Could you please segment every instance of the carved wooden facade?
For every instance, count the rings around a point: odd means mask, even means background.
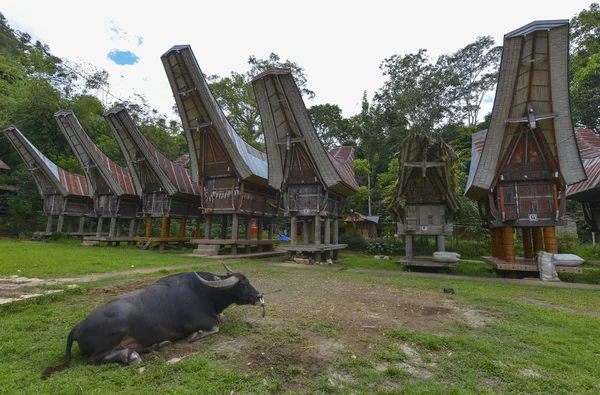
[[[95,216],[93,208],[93,200],[88,188],[87,182],[84,176],[68,172],[58,166],[45,156],[13,125],[4,130],[5,135],[18,153],[26,165],[36,184],[43,201],[43,210],[48,218],[45,236],[51,235],[53,231],[53,218],[58,217],[56,232],[65,232],[71,235],[83,236],[90,233],[86,224],[86,219],[91,228],[91,221]],[[67,228],[63,229],[65,220],[67,221]],[[78,220],[77,231],[73,227]]]
[[[201,195],[198,203],[206,218],[204,239],[194,239],[199,251],[231,244],[231,254],[238,254],[238,245],[244,246],[243,252],[261,251],[272,248],[279,240],[273,238],[273,219],[278,213],[279,192],[267,184],[268,171],[265,153],[258,150],[247,143],[239,136],[228,121],[211,92],[190,46],[174,46],[161,57],[184,127],[189,148],[192,176],[199,185]],[[215,219],[220,219],[221,225],[220,239],[212,239],[212,229]],[[269,238],[262,240],[263,220],[268,220]],[[251,229],[254,221],[260,230],[256,239],[251,238]],[[240,217],[244,219],[244,234],[240,237],[238,228]],[[231,224],[231,233],[227,233],[228,224]]]
[[[567,20],[552,21],[536,21],[505,35],[499,78],[490,125],[480,154],[476,154],[474,141],[472,164],[466,191],[467,196],[478,201],[484,225],[491,229],[493,263],[501,269],[529,270],[526,265],[535,265],[532,261],[517,261],[513,238],[513,228],[523,228],[525,259],[532,259],[537,251],[557,252],[554,226],[561,224],[566,204],[566,185],[586,179],[577,147],[571,118],[568,83],[568,50],[569,28]]]
[[[291,217],[291,245],[279,248],[294,252],[309,252],[315,254],[315,259],[320,260],[322,251],[327,256],[331,250],[336,259],[338,250],[347,246],[338,242],[338,220],[343,217],[346,198],[358,190],[354,175],[353,161],[354,157],[353,147],[337,147],[327,152],[320,141],[305,106],[300,92],[290,71],[285,69],[270,69],[253,78],[253,86],[261,117],[268,157],[269,185],[282,192],[283,208],[284,212]],[[297,244],[296,223],[300,220],[303,224],[303,244]],[[313,228],[311,240],[307,237],[309,233],[309,225]]]
[[[123,107],[114,107],[104,114],[114,135],[118,142],[126,160],[134,183],[136,192],[141,194],[143,216],[147,217],[146,226],[146,236],[135,238],[146,243],[159,242],[162,249],[166,243],[174,242],[181,243],[189,241],[192,237],[186,234],[186,221],[190,219],[197,222],[195,237],[199,234],[199,225],[202,215],[199,203],[200,192],[198,184],[193,180],[190,171],[168,159],[153,146],[140,131],[128,112]],[[162,218],[160,237],[151,236],[152,222],[154,218]],[[176,236],[170,236],[170,227],[172,218],[179,220],[179,230]]]
[[[95,245],[102,241],[112,245],[123,241],[132,242],[137,233],[138,220],[142,217],[140,192],[136,191],[134,183],[129,170],[118,165],[104,154],[93,142],[81,125],[74,113],[69,110],[56,112],[55,117],[61,129],[79,162],[83,170],[88,184],[88,188],[94,200],[94,209],[98,217],[96,235],[84,239],[89,245]],[[103,225],[104,219],[110,220],[108,235],[103,235]],[[123,222],[127,222],[128,228],[128,237],[121,234]]]
[[[401,144],[398,156],[399,166],[399,178],[393,201],[393,209],[399,220],[397,230],[399,235],[404,237],[406,249],[406,260],[411,261],[414,257],[414,236],[435,236],[437,241],[437,251],[445,251],[445,236],[452,236],[453,226],[448,215],[459,210],[459,204],[454,194],[455,186],[453,180],[453,166],[457,159],[455,152],[440,136],[430,137],[416,133],[408,136]]]
[[[594,233],[600,231],[600,136],[590,129],[580,129],[576,131],[577,142],[587,178],[587,180],[567,186],[567,199],[575,200],[581,203],[585,221]]]

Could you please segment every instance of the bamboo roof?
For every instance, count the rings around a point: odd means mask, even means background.
[[[535,21],[505,35],[498,81],[490,125],[479,161],[466,194],[473,199],[479,199],[490,189],[494,187],[499,173],[500,158],[504,157],[512,139],[516,134],[529,130],[539,130],[550,148],[546,154],[554,158],[559,164],[559,180],[565,186],[585,179],[585,174],[578,151],[574,133],[570,109],[568,77],[568,61],[569,27],[568,20],[556,20],[552,21]]]
[[[255,94],[261,117],[268,157],[269,175],[269,185],[279,190],[285,188],[288,172],[286,166],[289,162],[290,149],[292,145],[299,147],[304,151],[326,188],[342,196],[349,196],[354,194],[358,189],[354,173],[352,147],[339,147],[328,153],[323,146],[315,130],[304,103],[300,92],[289,69],[272,68],[258,75],[252,81]]]
[[[586,180],[573,184],[567,186],[566,194],[568,198],[578,200],[585,200],[600,201],[600,136],[596,134],[591,129],[580,129],[576,131],[578,146],[582,159],[587,178]]]
[[[435,187],[436,195],[431,195],[431,204],[437,203],[439,195],[443,196],[445,205],[452,211],[458,211],[461,207],[455,195],[454,166],[458,158],[451,146],[446,143],[440,135],[432,137],[417,133],[412,133],[402,141],[398,155],[399,166],[398,177],[398,185],[393,200],[395,208],[398,212],[402,211],[401,197],[408,194],[409,189],[414,183],[416,178],[427,179],[430,184]],[[421,197],[418,204],[428,204],[427,197]]]
[[[59,167],[44,155],[13,125],[4,130],[4,133],[23,160],[37,185],[40,195],[43,197],[49,194],[59,194],[65,197],[73,196],[80,197],[91,198],[86,180],[84,176],[69,172]]]
[[[165,157],[157,148],[152,145],[140,131],[127,111],[123,108],[118,106],[110,109],[104,114],[114,135],[118,142],[128,164],[129,169],[139,193],[146,192],[146,183],[152,180],[159,183],[161,188],[167,195],[172,196],[176,195],[190,199],[197,199],[200,193],[198,184],[192,180],[192,176],[190,170],[183,167]],[[146,166],[139,166],[142,162]]]
[[[193,53],[190,45],[177,45],[168,50],[161,58],[180,114],[188,143],[191,159],[192,174],[195,181],[205,178],[233,175],[240,179],[259,184],[266,185],[268,174],[266,154],[246,143],[236,132],[229,122],[213,95]],[[211,163],[224,160],[219,155],[225,155],[229,164],[223,167],[224,173],[220,174],[211,173],[209,168]],[[217,142],[208,150],[203,139],[207,134]],[[216,157],[210,156],[212,150],[218,150]]]
[[[73,112],[69,110],[65,110],[55,113],[55,117],[62,131],[79,161],[81,166],[84,170],[91,194],[95,195],[99,184],[106,184],[114,195],[119,196],[129,195],[130,196],[140,196],[135,189],[133,179],[129,170],[118,165],[105,155],[93,142],[81,125],[79,121]]]

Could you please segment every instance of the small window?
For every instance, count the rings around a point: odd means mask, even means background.
[[[514,196],[512,191],[505,191],[504,194],[504,203],[508,203],[509,204],[514,203]]]
[[[538,211],[538,201],[536,200],[534,201],[532,201],[531,204],[532,209],[532,213],[537,213]]]
[[[428,215],[428,223],[429,225],[433,225],[434,223],[434,216],[432,215]]]

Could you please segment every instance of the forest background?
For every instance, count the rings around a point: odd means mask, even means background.
[[[454,221],[459,231],[474,238],[482,235],[476,203],[463,196],[470,163],[471,134],[487,128],[491,114],[485,115],[483,122],[477,122],[485,94],[495,89],[502,48],[489,35],[477,39],[455,52],[432,59],[425,48],[411,54],[393,54],[381,61],[380,68],[385,80],[370,102],[364,92],[360,114],[345,118],[339,106],[333,103],[312,106],[308,110],[321,141],[327,149],[337,145],[355,146],[355,171],[360,190],[348,202],[346,211],[381,217],[384,234],[393,234],[395,219],[390,204],[397,182],[398,161],[396,154],[403,139],[412,133],[439,134],[454,148],[460,160],[455,177],[461,208]],[[54,113],[63,109],[72,109],[88,134],[103,152],[122,166],[127,166],[119,147],[102,115],[106,109],[97,97],[100,90],[110,97],[108,73],[89,64],[76,63],[53,56],[50,47],[38,41],[32,42],[29,33],[12,29],[0,10],[0,128],[14,125],[45,155],[57,165],[68,171],[83,174],[79,164],[54,118]],[[570,92],[574,126],[600,132],[600,5],[593,3],[571,20],[570,73]],[[246,72],[233,71],[227,76],[207,76],[211,90],[237,132],[249,143],[264,150],[260,119],[251,84],[252,77],[270,67],[290,67],[305,99],[316,95],[309,88],[309,79],[300,65],[272,53],[266,60],[250,55]],[[28,234],[44,228],[46,220],[37,188],[26,167],[4,135],[0,133],[0,157],[11,169],[0,173],[0,232],[11,235]],[[126,107],[142,132],[163,154],[172,160],[186,153],[188,148],[181,124],[156,110],[141,93],[118,103]],[[568,210],[574,218],[581,218],[579,204],[569,201]],[[580,220],[578,226],[585,232],[585,224]],[[173,112],[177,112],[174,101]]]

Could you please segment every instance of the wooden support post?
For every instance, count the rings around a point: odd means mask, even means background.
[[[62,232],[64,220],[64,215],[59,215],[58,219],[57,228],[57,232],[60,233]]]
[[[245,238],[247,241],[251,240],[252,236],[252,216],[248,215],[246,216],[245,231]],[[248,244],[245,247],[245,253],[248,254],[251,252],[251,246],[252,245]]]
[[[112,217],[110,223],[108,237],[111,238],[115,236],[115,232],[116,222],[117,221],[116,217]]]
[[[257,218],[257,225],[258,229],[257,236],[257,240],[262,240],[263,238],[263,217],[261,216]],[[263,246],[260,244],[258,244],[257,248],[257,252],[262,252]]]
[[[79,222],[78,233],[83,234],[84,230],[85,222],[85,218],[86,217],[82,216],[80,217],[79,218]]]
[[[322,252],[320,251],[315,251],[314,255],[315,257],[315,261],[317,262],[321,262],[322,260]]]
[[[96,237],[100,237],[102,236],[103,224],[103,219],[102,217],[98,217],[97,220]]]
[[[333,244],[335,245],[339,244],[339,227],[338,218],[335,218],[333,222]],[[339,251],[340,250],[337,249],[333,250],[333,254],[332,258],[334,261],[338,260],[339,256]]]
[[[438,235],[436,238],[437,244],[437,248],[435,249],[439,252],[444,252],[445,250],[445,236],[443,235]]]
[[[290,233],[291,245],[297,245],[297,218],[296,214],[291,216],[290,227]]]
[[[406,258],[407,262],[412,260],[414,256],[413,247],[413,237],[414,236],[406,234],[408,235],[405,235],[405,244]]]
[[[496,239],[497,247],[498,259],[505,260],[504,239],[504,237],[503,228],[496,228]]]
[[[137,221],[135,218],[130,220],[128,235],[129,238],[132,238],[136,236],[137,234],[136,229],[137,225]]]
[[[534,253],[534,258],[537,258],[538,252],[543,251],[544,251],[544,245],[542,232],[542,228],[540,227],[533,227],[532,230],[533,245]]]
[[[308,217],[304,217],[303,220],[303,230],[302,234],[303,240],[303,245],[308,245],[309,243],[309,235],[310,231],[309,230],[309,226]]]
[[[556,241],[555,227],[551,226],[552,227],[544,227],[543,231],[544,237],[545,250],[549,253],[558,254],[557,242]]]
[[[326,217],[325,220],[324,239],[324,244],[326,245],[330,245],[331,239],[331,219],[328,217]]]
[[[509,263],[516,263],[516,255],[514,247],[513,230],[511,226],[506,226],[502,228],[503,235],[504,255],[505,255],[504,260]]]
[[[524,258],[529,259],[533,259],[534,257],[533,245],[532,240],[532,233],[531,228],[527,227],[522,229],[523,246],[524,250]]]
[[[183,248],[184,243],[183,238],[185,238],[186,232],[187,218],[183,217],[185,218],[180,219],[180,225],[178,235],[179,239],[178,246],[179,248]]]
[[[491,249],[491,253],[492,257],[496,257],[497,259],[498,255],[497,230],[496,228],[491,228],[490,231]]]
[[[161,239],[165,239],[169,237],[170,231],[170,217],[163,217],[162,223],[161,226],[161,233],[160,235]],[[159,250],[163,251],[166,243],[162,241],[159,244]]]
[[[48,215],[47,222],[46,232],[49,233],[53,232],[52,231],[53,220],[53,216],[52,215]]]
[[[199,217],[197,218],[196,219],[196,226],[194,236],[195,238],[199,238],[201,237],[202,219],[203,218]]]
[[[68,217],[67,220],[67,231],[69,234],[73,233],[73,224],[72,217]]]
[[[319,215],[315,215],[314,220],[314,226],[313,243],[316,247],[317,246],[321,244],[321,224],[320,217]]]
[[[146,237],[151,237],[152,231],[152,222],[153,218],[151,217],[147,217],[146,224],[145,238]]]
[[[232,239],[235,241],[233,242],[237,241],[238,237],[239,217],[237,213],[232,214]],[[233,244],[231,248],[231,254],[233,255],[237,255],[237,245]]]
[[[210,240],[212,231],[212,226],[213,216],[212,214],[209,214],[205,215],[205,222],[204,239],[206,240]],[[223,221],[226,221],[226,217],[223,216]],[[225,231],[226,230],[226,226],[224,226]]]
[[[226,215],[222,215],[221,228],[221,239],[227,239],[227,232],[228,220],[228,216]]]

